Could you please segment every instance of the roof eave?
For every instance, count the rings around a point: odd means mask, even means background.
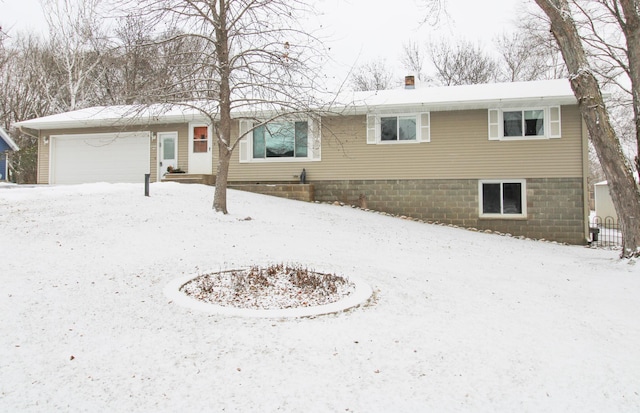
[[[467,110],[497,108],[523,107],[528,106],[573,105],[577,104],[576,98],[572,95],[570,96],[533,97],[485,100],[445,101],[403,103],[385,104],[369,105],[365,104],[345,106],[343,112],[356,112],[353,114],[365,114],[377,111],[397,111],[406,108],[413,111],[420,109],[427,111],[446,111]]]
[[[16,123],[15,126],[39,131],[46,130],[71,129],[106,127],[148,126],[172,123],[178,123],[189,122],[201,118],[196,115],[169,115],[167,116],[137,117],[124,117],[100,119],[82,119],[78,120],[48,121],[29,120]]]
[[[3,128],[0,128],[0,138],[2,138],[13,151],[19,151],[20,149],[18,145],[15,142]]]

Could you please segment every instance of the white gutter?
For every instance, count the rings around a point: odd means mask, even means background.
[[[577,104],[567,79],[548,81],[424,88],[387,90],[375,92],[346,92],[338,96],[328,94],[324,96],[326,101],[331,103],[315,108],[316,113],[330,115],[368,114],[375,110],[381,112],[385,111],[396,112],[467,110],[497,108],[515,108],[531,106],[571,105]],[[206,116],[187,104],[170,106],[158,104],[149,107],[132,105],[128,106],[96,107],[19,122],[15,126],[34,130],[74,128],[140,126],[207,120]],[[252,108],[247,107],[231,112],[235,119],[265,117],[281,112],[275,110],[262,110],[258,107]],[[205,105],[212,102],[194,102],[194,106]]]
[[[5,130],[1,127],[0,128],[0,138],[2,138],[8,145],[13,151],[18,151],[20,148],[18,146],[12,139]]]

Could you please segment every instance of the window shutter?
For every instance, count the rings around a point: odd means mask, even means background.
[[[549,108],[549,138],[561,138],[561,110],[559,106],[553,106]]]
[[[430,114],[431,113],[427,112],[426,113],[422,113],[418,116],[420,116],[420,142],[430,142]]]
[[[488,109],[488,140],[500,140],[500,114],[498,109]]]
[[[373,115],[367,115],[367,144],[376,144],[379,140],[380,128],[379,124],[380,122],[378,117]]]
[[[249,132],[253,126],[251,121],[245,120],[239,120],[239,140],[240,138],[239,147],[239,161],[242,163],[249,162],[250,158],[250,147],[249,143],[251,138],[251,134],[247,132]]]
[[[309,117],[308,120],[308,142],[309,158],[313,160],[321,160],[321,118]]]

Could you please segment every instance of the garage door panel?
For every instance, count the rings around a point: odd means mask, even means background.
[[[149,132],[134,132],[132,133],[108,134],[74,135],[52,136],[51,183],[62,184],[88,183],[95,182],[142,182],[145,174],[149,172],[150,147]]]

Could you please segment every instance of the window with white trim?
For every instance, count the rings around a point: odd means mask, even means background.
[[[550,106],[552,107],[513,109],[489,109],[488,114],[488,130],[489,140],[509,140],[528,139],[557,138],[561,138],[561,111],[559,106]]]
[[[294,158],[307,157],[308,137],[308,125],[306,121],[299,121],[295,122],[272,122],[258,126],[253,130],[252,137],[253,148],[252,155],[253,159],[266,158]]]
[[[192,153],[207,153],[209,150],[209,126],[205,125],[192,126],[192,132],[193,136],[192,143],[193,144],[192,149]]]
[[[267,162],[272,161],[276,162],[320,160],[320,133],[319,120],[309,118],[304,120],[279,120],[261,124],[246,120],[240,120],[240,135],[244,136],[240,142],[240,162]]]
[[[480,217],[513,218],[517,218],[526,217],[526,181],[522,179],[516,179],[512,180],[483,180],[479,181],[479,205]]]
[[[411,143],[424,142],[430,142],[430,113],[426,112],[425,113],[401,114],[391,114],[367,115],[367,144],[373,144]]]

